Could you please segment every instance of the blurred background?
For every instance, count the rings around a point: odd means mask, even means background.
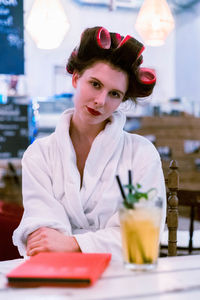
[[[198,117],[200,116],[199,96],[200,92],[200,39],[198,33],[200,29],[200,1],[196,0],[80,0],[24,0],[0,1],[0,66],[0,103],[8,102],[8,97],[25,97],[34,104],[34,110],[39,108],[42,117],[37,117],[38,126],[44,127],[48,112],[50,116],[48,122],[49,128],[51,121],[54,128],[56,117],[53,112],[58,113],[64,109],[63,102],[70,106],[73,93],[71,82],[71,76],[66,73],[65,68],[66,62],[72,50],[79,42],[81,32],[86,28],[92,26],[103,26],[110,31],[118,32],[122,35],[131,35],[145,44],[147,50],[143,52],[144,58],[143,65],[155,69],[157,76],[157,84],[152,96],[140,105],[127,110],[127,116],[178,113],[183,111]],[[138,17],[145,3],[151,2],[146,9],[149,32],[145,32],[138,21]],[[163,41],[152,42],[144,39],[145,35],[151,35],[150,27],[154,26]],[[154,25],[156,9],[158,15],[164,12],[165,24],[158,20]],[[166,5],[172,16],[166,16]],[[150,15],[155,4],[154,15]],[[145,17],[140,20],[144,23]],[[55,104],[56,110],[52,109]],[[11,61],[12,56],[13,66]]]
[[[143,66],[155,69],[157,76],[157,83],[152,95],[146,99],[139,99],[139,105],[121,105],[127,116],[125,130],[143,135],[152,141],[159,151],[162,160],[165,176],[167,176],[169,164],[172,159],[177,160],[180,174],[180,189],[200,193],[200,34],[200,0],[194,0],[23,0],[0,0],[0,197],[2,202],[22,205],[21,186],[21,158],[28,145],[36,139],[53,132],[60,115],[66,108],[73,107],[73,90],[71,82],[71,76],[65,70],[66,62],[74,47],[79,43],[80,35],[85,28],[93,26],[102,26],[110,31],[119,33],[124,36],[129,34],[144,43],[146,49],[143,53],[144,59]],[[182,209],[182,215],[188,218],[188,210]],[[13,216],[11,208],[3,208],[10,212],[12,221]],[[199,220],[199,209],[195,214],[195,219]]]

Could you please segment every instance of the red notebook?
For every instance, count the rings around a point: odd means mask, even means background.
[[[85,286],[92,285],[101,275],[108,265],[110,261],[111,257],[111,253],[67,253],[49,252],[44,253],[40,253],[32,257],[21,264],[6,275],[7,276],[9,285],[20,286],[41,286],[45,285],[62,286]]]

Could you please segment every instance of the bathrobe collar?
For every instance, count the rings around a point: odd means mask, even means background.
[[[68,109],[62,114],[55,131],[57,144],[62,157],[64,174],[66,200],[69,201],[69,205],[70,215],[76,219],[76,211],[81,211],[77,225],[87,227],[88,223],[86,216],[84,213],[83,206],[84,199],[89,199],[96,186],[101,178],[101,176],[107,164],[115,152],[121,147],[123,147],[124,135],[123,129],[126,119],[124,114],[119,111],[114,112],[110,118],[110,122],[107,123],[103,131],[100,132],[94,140],[86,161],[83,176],[82,188],[80,190],[80,175],[76,163],[76,155],[69,133],[69,128],[74,109]]]

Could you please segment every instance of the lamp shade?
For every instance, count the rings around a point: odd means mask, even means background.
[[[166,0],[145,0],[138,14],[135,27],[138,32],[143,39],[146,44],[152,46],[159,46],[163,45],[166,38],[171,31],[174,27],[174,20],[171,12]]]
[[[38,48],[45,49],[53,49],[59,47],[59,46],[63,40],[65,35],[69,28],[69,24],[66,15],[62,6],[59,0],[35,0],[27,20],[26,29],[32,38],[35,42]]]

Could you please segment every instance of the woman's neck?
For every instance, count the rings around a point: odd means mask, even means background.
[[[103,123],[95,125],[82,124],[81,122],[77,122],[77,121],[72,118],[74,117],[72,117],[70,125],[70,130],[69,130],[71,138],[72,137],[78,138],[81,142],[81,140],[89,141],[92,143],[93,141],[100,132],[104,129],[107,122],[106,120],[104,123]]]

